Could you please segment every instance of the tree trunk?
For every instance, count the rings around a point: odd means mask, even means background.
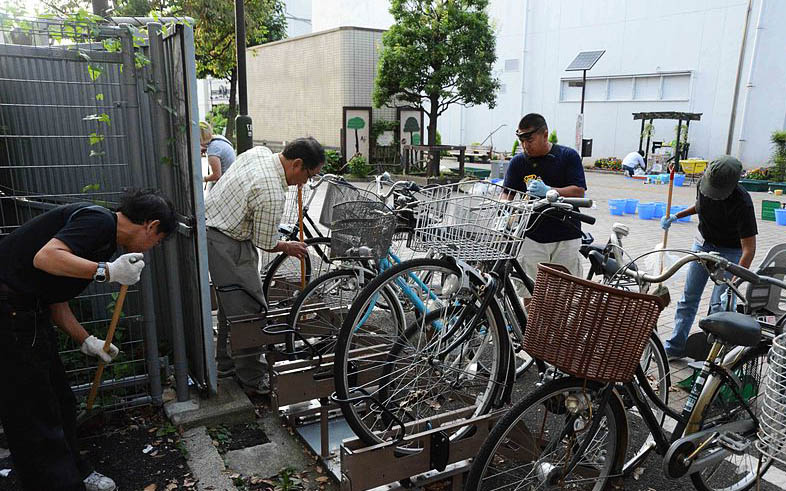
[[[231,73],[230,79],[229,80],[230,84],[229,105],[227,119],[227,123],[225,131],[225,137],[231,141],[234,141],[235,120],[237,113],[237,106],[236,102],[237,90],[237,70],[235,67]]]
[[[428,145],[432,146],[436,144],[437,121],[438,115],[438,95],[434,95],[430,97],[429,121],[428,130]],[[439,177],[440,172],[439,165],[439,151],[429,151],[428,175],[430,176]]]
[[[353,131],[355,132],[356,148],[356,154],[359,153],[359,147],[358,130],[356,129]]]

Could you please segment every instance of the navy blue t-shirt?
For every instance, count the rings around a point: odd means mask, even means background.
[[[506,187],[520,191],[526,191],[525,177],[535,175],[550,187],[564,187],[574,185],[587,189],[581,158],[576,151],[571,148],[554,144],[548,154],[541,157],[530,157],[524,154],[519,154],[513,157],[508,167],[504,182]],[[542,217],[537,226],[527,232],[527,237],[541,243],[550,243],[573,239],[581,237],[581,225],[578,220],[570,219],[565,220],[548,217]],[[537,218],[533,216],[531,220]]]

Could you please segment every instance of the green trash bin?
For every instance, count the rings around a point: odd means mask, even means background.
[[[775,221],[775,214],[774,210],[782,207],[782,203],[780,201],[768,200],[762,200],[761,219],[767,221]]]

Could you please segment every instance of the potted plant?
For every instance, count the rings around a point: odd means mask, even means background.
[[[766,192],[768,189],[769,173],[769,169],[763,167],[747,170],[740,181],[739,181],[743,188],[751,192]]]
[[[777,189],[786,190],[786,129],[779,131],[774,131],[771,135],[771,141],[774,146],[774,152],[772,160],[774,165],[771,169],[769,177],[770,181],[768,185],[770,191]]]

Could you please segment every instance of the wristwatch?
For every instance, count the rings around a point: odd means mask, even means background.
[[[107,266],[105,262],[98,262],[98,266],[94,275],[93,276],[94,281],[101,283],[107,281]]]

